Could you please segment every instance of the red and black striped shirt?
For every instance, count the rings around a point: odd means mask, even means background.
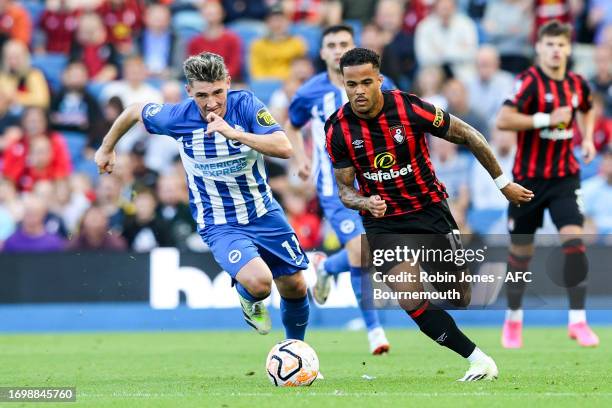
[[[395,90],[383,92],[384,104],[380,113],[372,119],[362,119],[355,115],[348,102],[331,116],[325,124],[327,150],[334,168],[355,167],[360,193],[365,196],[378,195],[388,204],[385,216],[400,215],[420,210],[429,204],[442,201],[448,196],[444,186],[436,177],[429,155],[425,133],[441,137],[445,135],[448,130],[450,122],[449,114],[411,94]],[[361,215],[371,215],[363,211]]]
[[[572,141],[574,133],[576,110],[584,112],[590,110],[592,106],[590,90],[586,80],[579,75],[569,71],[562,81],[554,80],[546,76],[540,68],[534,66],[519,74],[516,85],[516,93],[511,99],[507,99],[503,104],[515,107],[518,112],[530,115],[540,112],[549,113],[556,108],[566,106],[572,107],[572,118],[570,124],[565,127],[534,129],[517,132],[517,149],[513,171],[514,180],[521,180],[529,178],[539,178],[548,179],[576,175],[579,171],[579,164],[572,151]]]

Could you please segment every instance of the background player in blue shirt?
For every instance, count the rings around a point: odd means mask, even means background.
[[[267,183],[263,155],[285,158],[292,156],[293,149],[285,134],[264,105],[249,91],[231,91],[229,76],[222,57],[210,52],[187,58],[183,67],[190,99],[177,104],[136,104],[129,107],[119,116],[105,137],[94,158],[100,172],[112,172],[115,161],[114,145],[138,121],[143,122],[149,133],[170,136],[176,140],[187,178],[191,211],[199,232],[221,267],[231,275],[239,296],[246,322],[262,334],[267,334],[271,328],[270,317],[262,301],[271,293],[271,285],[273,279],[281,296],[281,312],[287,338],[303,340],[309,313],[306,284],[301,271],[307,268],[308,260]]]
[[[314,76],[298,89],[289,107],[289,120],[285,127],[288,135],[296,151],[295,158],[300,177],[305,180],[311,176],[311,164],[304,151],[304,144],[300,129],[310,121],[314,146],[313,160],[314,166],[313,177],[316,183],[318,198],[326,218],[333,228],[344,248],[326,259],[324,253],[317,253],[313,258],[317,275],[317,282],[313,291],[314,298],[320,305],[325,303],[330,292],[331,276],[350,270],[352,286],[366,325],[371,354],[378,355],[388,352],[390,346],[379,320],[378,312],[362,300],[362,293],[368,293],[367,288],[362,289],[362,283],[369,283],[369,278],[362,279],[363,272],[361,265],[361,236],[364,232],[361,218],[357,211],[346,208],[339,199],[332,165],[325,149],[325,140],[324,123],[334,112],[348,101],[344,88],[339,63],[341,56],[347,51],[355,47],[352,27],[343,25],[338,25],[327,28],[323,33],[320,55],[328,70]],[[385,78],[383,89],[394,89],[393,84]]]

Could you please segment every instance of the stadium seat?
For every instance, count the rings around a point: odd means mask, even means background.
[[[101,100],[103,92],[103,90],[106,85],[106,83],[102,82],[89,82],[87,85],[87,89],[91,94],[94,98],[96,98],[99,102],[103,102]]]
[[[172,26],[176,32],[180,42],[186,42],[194,36],[199,34],[206,28],[206,23],[199,12],[186,10],[187,11],[181,11],[175,14],[172,19]]]
[[[59,90],[61,86],[62,74],[68,62],[67,58],[64,54],[49,53],[47,54],[34,54],[32,57],[32,65],[42,71],[50,86],[53,91]]]
[[[232,31],[240,37],[242,44],[242,60],[244,60],[242,74],[243,80],[248,81],[248,75],[250,71],[249,66],[249,59],[248,57],[251,44],[254,40],[259,38],[265,35],[267,30],[265,24],[259,21],[249,20],[239,20],[229,24],[227,28]]]
[[[319,55],[321,36],[321,31],[320,27],[302,23],[293,24],[290,28],[290,34],[302,37],[306,43],[308,50],[308,56],[312,59],[316,59]]]
[[[472,209],[468,211],[467,218],[468,223],[474,232],[482,234],[492,233],[491,229],[501,220],[505,213],[505,210],[476,210]]]
[[[66,142],[67,147],[69,151],[72,163],[74,168],[77,168],[84,159],[82,154],[83,150],[87,144],[88,138],[86,134],[79,132],[63,131],[62,134]]]
[[[252,80],[249,84],[252,91],[254,92],[256,96],[266,104],[268,103],[273,92],[282,87],[282,81],[278,80]]]
[[[352,27],[354,34],[354,39],[356,46],[360,46],[361,44],[361,39],[362,25],[361,21],[357,20],[346,20],[343,22],[351,27]]]
[[[25,8],[29,15],[30,15],[32,24],[34,27],[38,26],[41,17],[45,9],[45,3],[37,0],[27,0],[25,1],[20,1],[21,5]]]

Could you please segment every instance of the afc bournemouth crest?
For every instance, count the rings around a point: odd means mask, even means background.
[[[399,125],[393,126],[389,128],[390,133],[394,141],[398,144],[402,144],[406,139],[406,133],[403,125]]]

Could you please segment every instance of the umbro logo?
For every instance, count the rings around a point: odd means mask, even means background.
[[[352,143],[355,148],[360,148],[364,146],[364,141],[360,139],[356,139],[358,140],[354,140]]]

